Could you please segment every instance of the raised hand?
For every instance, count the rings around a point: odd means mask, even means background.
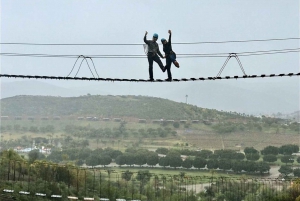
[[[171,34],[172,34],[171,30],[168,30],[168,33]]]

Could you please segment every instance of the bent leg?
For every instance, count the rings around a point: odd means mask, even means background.
[[[164,66],[157,54],[153,57],[153,59],[160,67],[163,72],[164,72]]]
[[[174,53],[170,55],[170,58],[171,60],[177,68],[179,68],[179,64],[176,60],[176,54]]]

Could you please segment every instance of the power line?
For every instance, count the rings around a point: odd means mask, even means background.
[[[42,46],[130,46],[141,45],[143,44],[126,43],[122,44],[114,43],[34,43],[14,42],[8,42],[6,43],[0,43],[2,45],[23,45]],[[291,37],[293,38],[279,38],[265,39],[261,39],[241,40],[237,40],[221,41],[217,41],[197,42],[187,42],[171,43],[174,44],[183,45],[202,44],[213,44],[232,43],[240,43],[257,42],[261,42],[278,41],[297,40],[299,40],[300,38],[296,37],[295,38]]]
[[[114,81],[125,82],[170,82],[170,81],[158,79],[151,81],[143,79],[128,79],[110,78],[106,78],[76,77],[70,77],[50,76],[26,75],[20,75],[4,74],[0,74],[0,77],[10,78],[37,79],[45,79],[58,80],[62,80],[93,81],[109,81],[116,82]],[[198,81],[208,81],[223,80],[236,79],[263,78],[270,77],[268,78],[281,77],[285,77],[300,76],[300,72],[298,73],[292,73],[272,74],[268,75],[264,74],[258,75],[251,75],[235,76],[215,77],[208,77],[206,78],[202,77],[198,78],[189,78],[173,79],[173,82],[177,82]]]
[[[178,54],[176,55],[180,58],[201,57],[228,57],[228,54],[235,54],[239,56],[251,56],[262,55],[279,54],[292,53],[299,52],[300,48],[292,48],[288,49],[281,49],[273,50],[253,51],[234,53],[215,53],[195,54],[191,53],[183,54]],[[23,53],[0,53],[1,56],[23,57],[49,57],[70,58],[78,58],[78,55],[72,55],[52,54],[43,54]],[[143,55],[87,55],[84,57],[95,58],[146,58],[146,56],[142,54]]]

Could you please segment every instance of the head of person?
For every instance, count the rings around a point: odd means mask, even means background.
[[[162,44],[166,44],[167,42],[168,41],[164,38],[161,39]]]
[[[153,41],[157,41],[158,37],[158,35],[159,34],[155,33],[153,35]]]

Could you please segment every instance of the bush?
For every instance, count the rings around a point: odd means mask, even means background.
[[[177,122],[174,122],[173,125],[174,128],[179,128],[180,126],[181,125]]]

